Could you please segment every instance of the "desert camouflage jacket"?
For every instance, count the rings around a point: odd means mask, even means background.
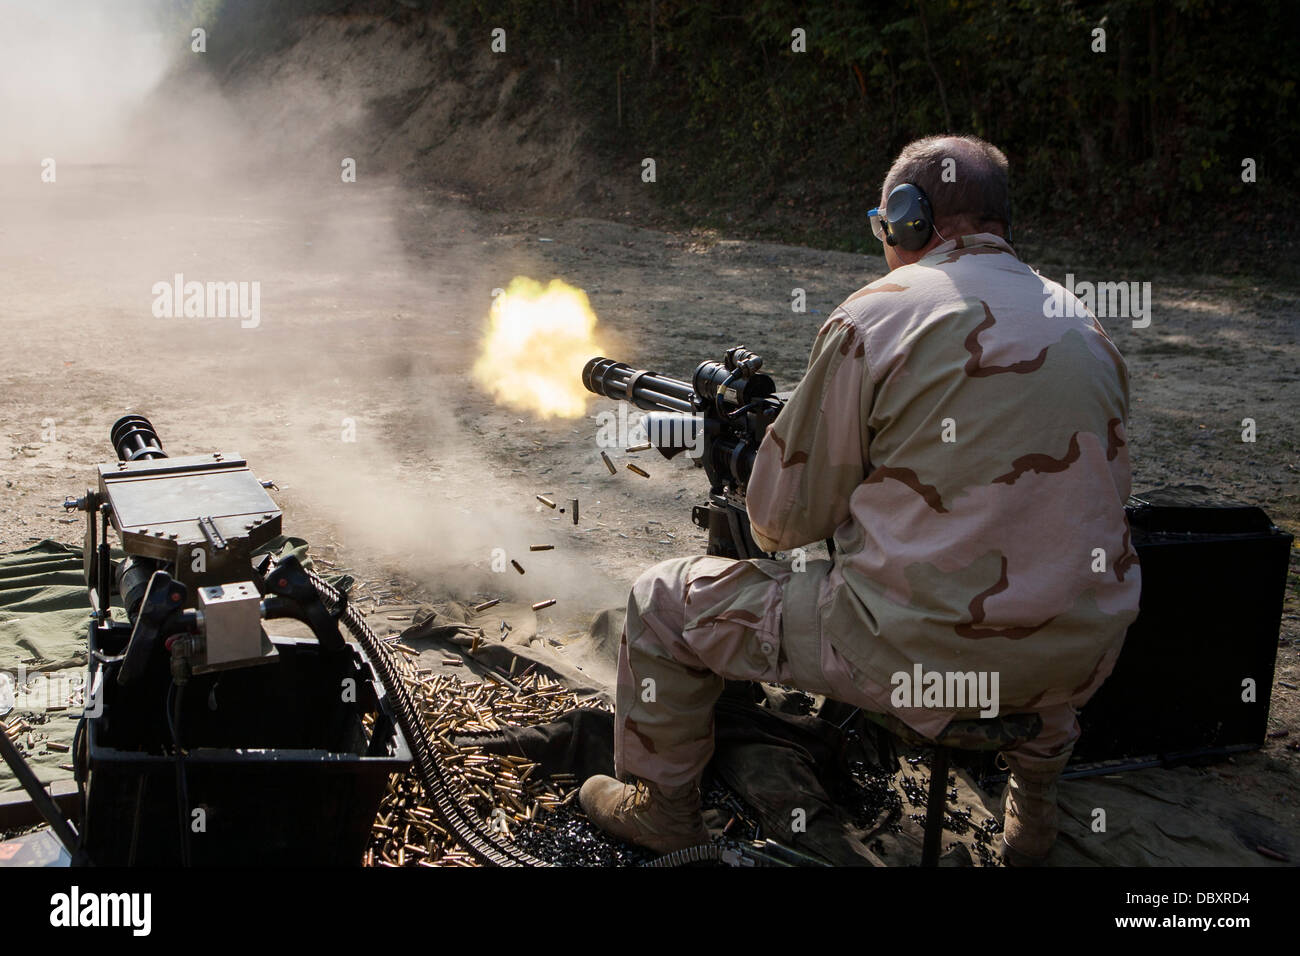
[[[833,536],[837,551],[832,568],[817,585],[818,623],[833,646],[869,680],[888,690],[893,674],[912,671],[915,662],[938,672],[998,671],[1003,709],[1084,702],[1109,673],[1138,606],[1140,574],[1123,507],[1131,486],[1126,437],[1128,386],[1125,362],[1095,318],[1080,306],[1063,317],[1044,306],[1053,295],[1074,297],[1021,262],[1007,242],[989,233],[946,241],[915,264],[900,268],[851,295],[824,323],[813,346],[807,373],[762,443],[749,487],[749,510],[757,542],[767,550],[786,550]]]

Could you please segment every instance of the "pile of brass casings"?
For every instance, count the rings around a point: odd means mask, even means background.
[[[478,814],[485,827],[512,837],[520,827],[544,826],[548,815],[575,804],[580,782],[571,774],[544,776],[536,763],[520,756],[491,754],[476,746],[458,747],[455,739],[498,732],[507,727],[524,727],[551,722],[579,707],[612,708],[598,699],[581,701],[560,683],[526,669],[521,677],[508,681],[489,674],[483,682],[466,681],[455,676],[419,669],[409,655],[401,654],[403,676],[427,719],[439,758],[464,801]],[[376,818],[364,862],[367,866],[475,866],[478,862],[456,844],[426,797],[416,775],[393,776]]]

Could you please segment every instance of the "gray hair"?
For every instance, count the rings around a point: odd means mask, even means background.
[[[924,191],[930,201],[936,224],[945,232],[944,225],[970,227],[983,232],[994,224],[1001,224],[1001,233],[1008,234],[1010,223],[1009,165],[1005,155],[992,144],[971,135],[943,135],[926,137],[909,143],[900,153],[887,174],[882,191],[882,202],[895,187],[903,183],[911,183]]]

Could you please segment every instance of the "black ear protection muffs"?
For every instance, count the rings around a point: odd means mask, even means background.
[[[924,191],[909,182],[896,186],[888,195],[882,221],[886,242],[908,251],[917,251],[924,247],[929,240],[933,230],[933,215],[930,203]]]

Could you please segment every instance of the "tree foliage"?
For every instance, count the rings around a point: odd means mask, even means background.
[[[796,238],[870,248],[862,214],[873,204],[891,158],[911,138],[942,131],[973,132],[1003,147],[1012,162],[1017,220],[1029,235],[1071,237],[1100,256],[1175,253],[1222,267],[1284,253],[1294,236],[1297,193],[1291,164],[1300,144],[1296,105],[1300,55],[1294,0],[802,0],[446,0],[446,11],[467,44],[493,26],[509,30],[512,55],[547,61],[562,56],[569,92],[592,124],[594,142],[614,160],[656,156],[665,198],[687,214],[758,226]],[[1243,160],[1255,160],[1258,182],[1242,182]],[[792,30],[806,32],[806,53],[792,51]],[[1105,51],[1097,51],[1096,29],[1104,31]]]

